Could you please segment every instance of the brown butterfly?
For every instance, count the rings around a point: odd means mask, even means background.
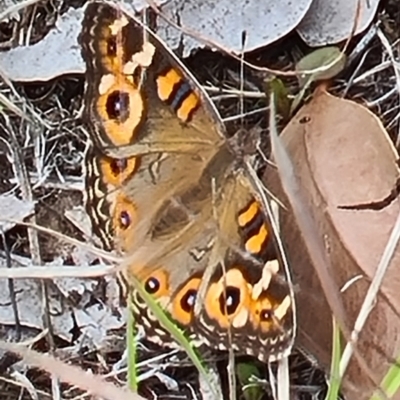
[[[137,19],[108,4],[95,2],[87,5],[80,40],[87,69],[86,77],[85,114],[93,143],[86,155],[86,203],[94,231],[107,249],[115,249],[127,255],[134,255],[135,260],[128,269],[125,278],[137,277],[176,323],[191,337],[213,349],[225,350],[230,347],[242,354],[254,355],[263,361],[279,359],[291,349],[295,333],[294,299],[288,269],[268,216],[264,194],[250,170],[248,157],[236,152],[227,137],[224,124],[210,99],[193,76],[163,42]],[[166,346],[172,345],[170,336],[133,288],[132,307],[136,320],[144,330],[148,339]]]

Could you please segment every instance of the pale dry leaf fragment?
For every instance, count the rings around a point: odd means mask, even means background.
[[[0,67],[10,80],[22,82],[41,81],[47,81],[62,75],[84,73],[85,69],[77,39],[80,32],[83,16],[84,8],[78,9],[71,7],[67,12],[59,17],[54,28],[38,43],[31,45],[17,47],[7,51],[0,53]],[[131,1],[131,8],[138,11],[147,5],[146,0],[139,0],[135,1]],[[29,68],[25,67],[29,64]]]
[[[23,326],[40,330],[44,330],[42,314],[43,309],[42,304],[41,288],[39,283],[34,280],[22,279],[14,280],[15,293],[16,301],[20,323]],[[63,308],[63,304],[54,292],[50,299],[50,307],[53,314],[52,319],[54,334],[69,342],[72,338],[71,330],[73,327],[73,321],[68,308]],[[15,325],[15,317],[11,303],[7,280],[1,278],[0,283],[0,324],[12,326]],[[0,263],[4,260],[0,259]]]
[[[313,0],[299,0],[294,3],[292,0],[266,0],[262,2],[255,0],[244,2],[237,0],[224,0],[217,2],[209,0],[199,1],[176,0],[170,1],[160,0],[155,2],[162,15],[188,29],[193,35],[213,42],[235,53],[239,53],[243,50],[242,33],[246,30],[246,40],[244,51],[250,51],[265,46],[283,37],[295,28],[303,18],[311,4]],[[60,17],[55,26],[41,41],[33,45],[18,47],[2,53],[0,60],[0,67],[10,80],[23,82],[38,81],[46,81],[65,74],[83,73],[85,68],[80,53],[80,49],[77,40],[81,27],[84,9],[75,9],[71,7],[67,12]],[[164,19],[159,16],[157,34],[174,50],[182,44],[183,56],[188,56],[193,50],[204,46],[201,41],[187,35],[183,36],[182,30],[178,30],[173,27]],[[149,4],[144,0],[138,0],[123,4],[135,14]]]
[[[83,63],[81,59],[79,47],[77,43],[77,39],[83,14],[82,9],[78,9],[70,8],[67,12],[58,19],[55,27],[40,41],[33,45],[23,46],[17,47],[8,51],[1,53],[0,63],[0,67],[9,78],[10,80],[15,81],[27,82],[34,81],[46,81],[65,74],[84,73]],[[25,67],[29,64],[29,68]]]
[[[91,221],[83,206],[77,206],[72,209],[66,210],[64,214],[67,219],[73,224],[83,233],[89,238],[92,234]]]
[[[371,23],[376,13],[379,4],[379,0],[314,0],[306,15],[297,28],[298,32],[304,41],[311,47],[324,46],[331,44],[335,44],[348,39],[352,31],[356,18],[357,2],[360,1],[360,15],[356,25],[355,35],[363,32]]]
[[[90,341],[90,347],[94,347],[96,349],[100,349],[104,347],[109,335],[109,331],[121,329],[125,326],[126,322],[125,316],[122,312],[119,315],[114,311],[104,305],[96,304],[84,309],[75,309],[74,312],[76,322],[82,334],[79,340],[80,341],[84,340],[87,345]]]
[[[298,0],[294,2],[290,0],[265,0],[261,2],[257,0],[249,0],[245,2],[238,0],[222,0],[218,1],[208,0],[175,0],[167,3],[161,8],[161,12],[174,21],[196,33],[201,37],[206,38],[237,54],[243,51],[250,51],[263,47],[276,41],[295,29],[304,16],[311,5],[312,0]],[[176,49],[182,40],[183,48],[183,55],[188,56],[195,48],[202,47],[201,42],[195,38],[187,36],[182,37],[182,33],[171,27],[167,22],[160,19],[160,28],[158,33],[167,40],[168,44]],[[242,32],[246,32],[246,41],[243,49]]]
[[[396,162],[398,155],[379,119],[362,105],[332,96],[322,90],[318,90],[311,101],[300,110],[280,135],[293,165],[293,172],[314,220],[330,262],[331,274],[330,291],[335,291],[344,308],[348,322],[347,330],[351,331],[400,210],[400,202],[396,190],[400,174]],[[369,398],[399,352],[400,308],[398,268],[400,264],[400,251],[397,250],[384,279],[372,311],[365,326],[360,333],[357,349],[357,357],[353,357],[344,380],[343,389],[345,397],[351,400],[363,400]],[[297,298],[299,329],[299,343],[313,353],[321,364],[328,370],[330,361],[331,311],[325,299],[329,295],[323,292],[303,243],[307,240],[299,230],[290,213],[282,211],[282,231],[295,279],[299,286]],[[268,186],[282,195],[278,176],[272,172],[266,179]],[[346,286],[346,290],[341,293],[341,288]],[[292,198],[290,203],[298,201]]]
[[[4,232],[8,230],[13,228],[18,222],[22,222],[24,218],[25,218],[33,214],[35,204],[36,203],[24,200],[21,200],[15,196],[11,195],[6,195],[2,194],[4,195],[0,195],[0,229]]]
[[[40,331],[44,329],[42,311],[43,313],[41,286],[39,280],[29,279],[14,279],[15,301],[21,326],[36,329]],[[54,334],[67,341],[72,339],[71,329],[74,325],[70,308],[66,306],[58,290],[53,286],[49,285],[49,306],[52,314],[51,317]],[[0,324],[11,326],[15,325],[15,317],[14,312],[10,298],[9,288],[7,279],[0,279]],[[28,270],[31,261],[20,257],[12,256],[12,264],[16,264],[15,258],[22,262],[19,268]],[[46,265],[55,268],[63,262],[60,258]],[[0,257],[0,269],[5,269],[9,270],[5,259]],[[26,267],[21,266],[26,265]]]
[[[90,279],[83,279],[72,277],[70,278],[54,278],[53,281],[62,294],[67,298],[75,293],[79,295],[79,296],[83,296],[85,292],[92,293],[99,284],[98,280]]]

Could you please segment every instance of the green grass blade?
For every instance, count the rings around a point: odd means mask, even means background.
[[[194,348],[184,334],[175,324],[149,293],[147,293],[143,286],[135,277],[131,276],[130,280],[139,294],[161,324],[171,335],[176,342],[180,345],[199,372],[209,384],[211,390],[215,392],[212,382],[207,371]]]
[[[341,346],[341,341],[340,339],[341,335],[339,327],[334,317],[332,326],[333,328],[332,349],[331,368],[330,375],[330,379],[328,385],[328,391],[326,396],[326,400],[337,400],[339,395],[339,390],[341,382],[340,373],[340,363],[342,351]]]
[[[387,373],[383,379],[380,386],[380,390],[375,392],[371,398],[371,400],[381,400],[391,398],[398,392],[400,385],[400,358],[397,358],[395,363],[389,369]]]
[[[137,392],[138,388],[137,372],[136,365],[137,365],[136,360],[136,348],[135,331],[134,327],[135,321],[131,311],[128,308],[127,326],[126,330],[127,334],[126,341],[127,341],[128,359],[128,374],[127,378],[128,384],[129,389],[134,392]]]

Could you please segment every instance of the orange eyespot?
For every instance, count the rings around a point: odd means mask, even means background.
[[[98,89],[100,94],[96,104],[96,110],[104,127],[107,138],[111,145],[116,146],[121,146],[133,143],[136,135],[145,117],[145,105],[140,91],[133,86],[131,81],[127,77],[119,75],[108,74],[103,76]]]
[[[279,319],[275,313],[276,308],[278,305],[275,300],[268,298],[265,294],[262,297],[254,301],[251,307],[251,319],[253,326],[255,330],[260,330],[266,332],[273,330],[279,329],[280,323]]]
[[[125,122],[129,118],[130,108],[130,98],[128,93],[119,90],[115,90],[107,96],[106,104],[106,111],[108,115],[109,119],[111,119],[121,124]]]
[[[110,184],[116,187],[122,184],[135,173],[140,163],[140,159],[135,157],[129,158],[118,159],[114,159],[110,157],[105,156],[101,158],[100,163],[101,175],[103,180],[105,184]]]
[[[172,317],[176,320],[182,325],[187,326],[192,321],[194,308],[196,300],[199,287],[201,282],[201,278],[193,278],[186,283],[179,291],[173,300],[172,307]]]
[[[114,208],[112,214],[113,215],[112,219],[113,223],[112,223],[114,235],[117,243],[119,243],[120,250],[125,251],[129,248],[129,243],[131,239],[132,229],[136,220],[136,209],[134,203],[127,199],[122,193],[116,196],[114,203]]]
[[[163,270],[160,269],[153,272],[150,276],[146,277],[143,283],[145,290],[155,298],[157,299],[169,295],[169,283],[168,274]]]
[[[214,319],[219,324],[221,328],[227,329],[231,325],[237,327],[245,325],[247,321],[248,315],[247,309],[250,303],[250,294],[248,284],[244,278],[242,272],[235,268],[230,270],[216,282],[210,284],[205,299],[205,310],[209,318]]]

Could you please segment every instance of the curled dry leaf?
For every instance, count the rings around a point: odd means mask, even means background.
[[[346,55],[337,47],[331,46],[315,50],[301,59],[296,65],[296,72],[298,72],[299,85],[302,87],[308,82],[331,79],[341,72],[344,68],[346,63]]]
[[[312,264],[304,244],[305,240],[293,218],[288,200],[283,193],[279,177],[276,171],[267,171],[265,179],[269,189],[283,200],[289,211],[281,210],[282,236],[286,244],[294,278],[297,303],[299,344],[314,354],[325,369],[329,370],[332,335],[332,313],[326,299],[335,291],[343,306],[348,325],[346,330],[351,331],[392,230],[400,209],[400,201],[396,194],[399,175],[397,164],[398,156],[379,119],[364,107],[354,102],[337,98],[319,89],[312,100],[299,111],[280,135],[293,164],[295,177],[324,246],[324,251],[330,263],[331,282],[327,282],[332,293],[324,293],[318,278],[318,272]],[[358,357],[353,356],[343,382],[343,391],[347,400],[360,400],[369,398],[399,354],[400,346],[398,335],[400,328],[400,280],[399,276],[400,254],[398,249],[390,264],[377,298],[366,324],[360,333],[357,349]]]

